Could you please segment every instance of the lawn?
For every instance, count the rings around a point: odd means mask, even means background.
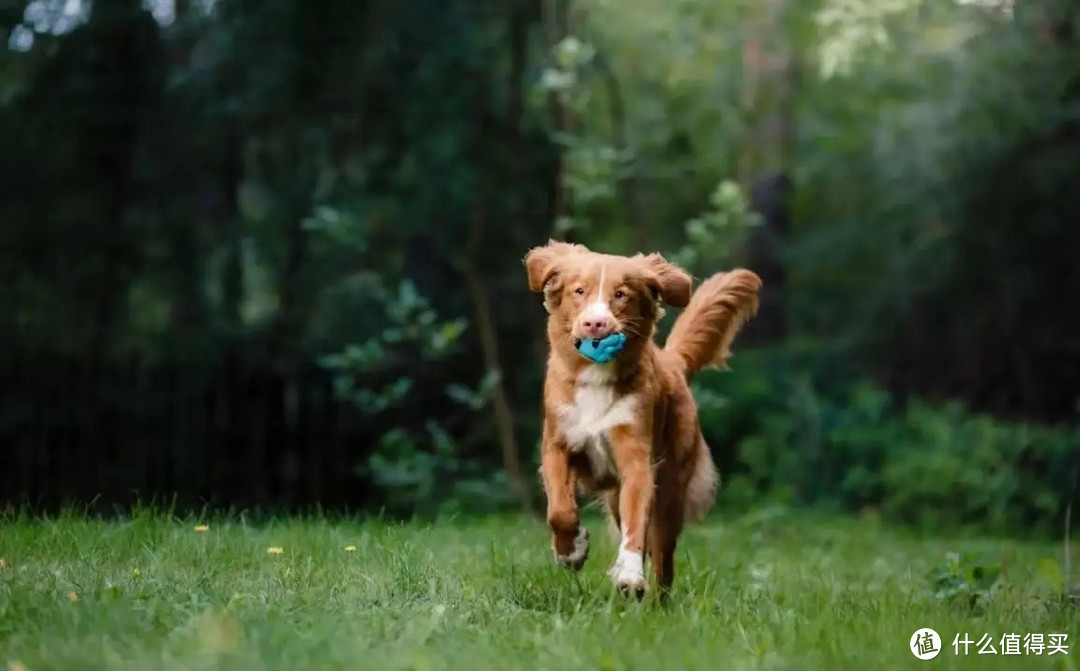
[[[1052,602],[1035,569],[1040,557],[1060,558],[1060,547],[1003,540],[926,538],[866,519],[831,518],[763,511],[733,519],[720,514],[688,532],[679,551],[675,592],[666,609],[649,599],[634,603],[617,596],[604,575],[615,549],[599,518],[588,520],[594,542],[589,562],[578,576],[562,571],[552,561],[545,529],[539,523],[510,517],[406,525],[289,519],[256,526],[232,520],[174,520],[150,514],[114,523],[70,518],[44,522],[10,517],[0,525],[0,661],[12,669],[243,669],[664,669],[876,669],[930,668],[1075,669],[1080,618]],[[980,611],[936,602],[924,595],[925,572],[952,551],[981,553],[1006,568],[994,601]],[[1002,656],[998,639],[1012,633],[1068,633],[1069,654]],[[924,626],[939,632],[944,650],[932,661],[918,661],[908,649],[910,635]],[[958,632],[976,641],[989,633],[999,654],[956,656],[951,643]]]

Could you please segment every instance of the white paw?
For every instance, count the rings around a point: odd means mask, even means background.
[[[559,564],[565,568],[575,571],[580,570],[584,564],[588,556],[589,544],[589,535],[587,530],[584,526],[580,526],[579,531],[573,542],[573,548],[569,555],[559,555],[556,551],[556,559]]]
[[[620,548],[619,553],[614,563],[608,572],[617,589],[625,593],[634,592],[639,598],[645,592],[646,584],[643,568],[643,559],[641,554]]]

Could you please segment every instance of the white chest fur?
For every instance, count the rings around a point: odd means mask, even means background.
[[[614,369],[609,365],[590,365],[579,375],[572,403],[563,404],[559,413],[559,425],[571,450],[577,452],[587,452],[594,474],[611,474],[615,472],[610,443],[611,428],[632,423],[637,399],[633,396],[616,396],[614,385]]]

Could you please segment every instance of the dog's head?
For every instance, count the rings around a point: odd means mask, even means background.
[[[555,335],[565,335],[567,343],[574,339],[596,339],[618,332],[625,333],[628,342],[651,339],[655,323],[663,314],[662,304],[685,308],[691,297],[692,279],[686,272],[656,253],[629,257],[596,253],[581,245],[551,241],[546,245],[532,248],[524,258],[530,290],[544,293],[544,304],[549,314],[549,327]]]

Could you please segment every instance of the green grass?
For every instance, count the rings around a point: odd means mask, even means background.
[[[211,520],[207,532],[194,531],[196,521],[141,515],[123,523],[66,518],[46,522],[11,518],[0,525],[0,664],[18,662],[30,671],[46,669],[556,669],[795,669],[800,670],[937,668],[1074,669],[1080,617],[1054,602],[1033,573],[1039,557],[1060,557],[1060,546],[980,539],[929,539],[879,525],[876,521],[759,513],[730,520],[719,515],[688,532],[680,548],[675,591],[667,609],[652,601],[630,602],[616,595],[604,575],[615,549],[599,518],[589,520],[594,542],[589,562],[579,576],[563,572],[552,560],[544,527],[515,517],[449,521],[433,525],[284,520],[256,527],[234,520]],[[923,595],[924,573],[950,550],[980,552],[1007,566],[1001,589],[990,606],[978,611],[933,602]],[[989,633],[997,643],[1003,633],[1068,633],[1071,654],[1048,656],[954,655],[953,635],[965,632],[975,639]],[[910,634],[926,625],[939,631],[945,650],[933,661],[919,661],[907,650]]]

